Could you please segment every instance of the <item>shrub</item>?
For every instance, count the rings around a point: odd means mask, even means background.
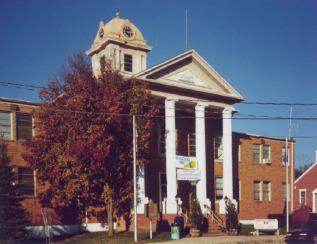
[[[191,205],[190,214],[189,218],[190,222],[195,229],[199,229],[200,226],[202,221],[203,221],[203,217],[199,201],[196,198],[192,197],[191,200]]]
[[[226,229],[229,230],[237,230],[239,226],[238,217],[238,216],[235,205],[232,203],[230,199],[227,199],[226,204]]]

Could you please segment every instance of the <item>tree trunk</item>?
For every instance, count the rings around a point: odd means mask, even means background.
[[[112,202],[113,200],[111,194],[110,195],[108,199],[108,202],[106,202],[107,209],[108,223],[108,229],[109,227],[108,234],[109,236],[113,236],[113,209]]]

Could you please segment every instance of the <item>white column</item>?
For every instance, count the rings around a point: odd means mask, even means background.
[[[196,153],[196,157],[198,164],[198,169],[200,172],[201,177],[196,186],[197,197],[201,205],[201,207],[204,213],[206,213],[207,209],[203,206],[207,205],[210,209],[211,205],[210,201],[207,197],[206,180],[206,155],[205,122],[205,106],[200,104],[197,104],[195,108],[195,125]]]
[[[232,154],[232,110],[227,108],[223,110],[223,197],[225,197],[229,198],[236,206],[236,202],[233,198],[233,175]],[[220,213],[225,213],[225,202],[223,198],[220,202]]]
[[[166,213],[171,214],[177,214],[177,207],[176,198],[177,190],[176,167],[176,143],[175,116],[175,100],[165,99],[165,119],[166,141],[166,170],[167,190],[166,209]]]
[[[141,165],[137,167],[137,205],[137,213],[140,214],[144,214],[144,205],[148,203],[148,199],[145,195],[145,178],[144,165]]]

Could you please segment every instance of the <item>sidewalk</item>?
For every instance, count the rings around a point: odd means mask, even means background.
[[[229,243],[238,244],[259,244],[266,243],[282,244],[286,243],[285,240],[285,236],[281,235],[282,236],[267,235],[269,236],[225,236],[209,237],[187,238],[183,238],[179,240],[173,240],[165,242],[161,242],[159,243],[173,244],[184,243],[205,244],[215,244],[213,243],[220,244],[225,244]]]

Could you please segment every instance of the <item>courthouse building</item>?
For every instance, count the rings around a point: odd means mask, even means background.
[[[284,165],[282,156],[285,151],[285,142],[281,139],[232,132],[233,115],[237,112],[234,105],[244,100],[238,91],[227,81],[199,54],[194,50],[189,50],[169,59],[150,68],[147,67],[147,57],[151,49],[138,28],[127,19],[121,19],[118,13],[114,18],[107,23],[100,22],[96,37],[87,53],[91,58],[94,75],[99,76],[101,60],[109,60],[113,68],[120,71],[127,78],[133,77],[148,82],[152,95],[161,99],[162,105],[162,118],[156,125],[151,144],[151,159],[149,164],[139,169],[140,173],[138,177],[138,214],[144,214],[144,205],[150,199],[157,204],[162,217],[168,219],[176,215],[179,210],[185,211],[189,209],[189,201],[190,195],[196,195],[205,214],[211,211],[220,215],[225,213],[225,197],[230,199],[236,204],[241,221],[249,222],[257,218],[268,218],[275,215],[282,215],[285,210],[286,190],[287,185],[291,188],[293,184],[294,156],[294,141],[289,142],[289,166]],[[26,105],[21,102],[2,99],[0,103],[0,121],[4,118],[7,123],[4,128],[2,120],[0,129],[6,133],[8,143],[16,145],[18,138],[15,131],[19,128],[18,116],[19,112],[15,107],[24,106],[35,109],[33,104]],[[27,183],[33,185],[33,194],[29,195],[30,199],[36,197],[36,179]],[[285,176],[287,166],[290,182],[286,185]],[[19,153],[20,147],[16,151],[11,154]],[[23,108],[27,113],[32,111]],[[39,225],[39,220],[34,222]]]

